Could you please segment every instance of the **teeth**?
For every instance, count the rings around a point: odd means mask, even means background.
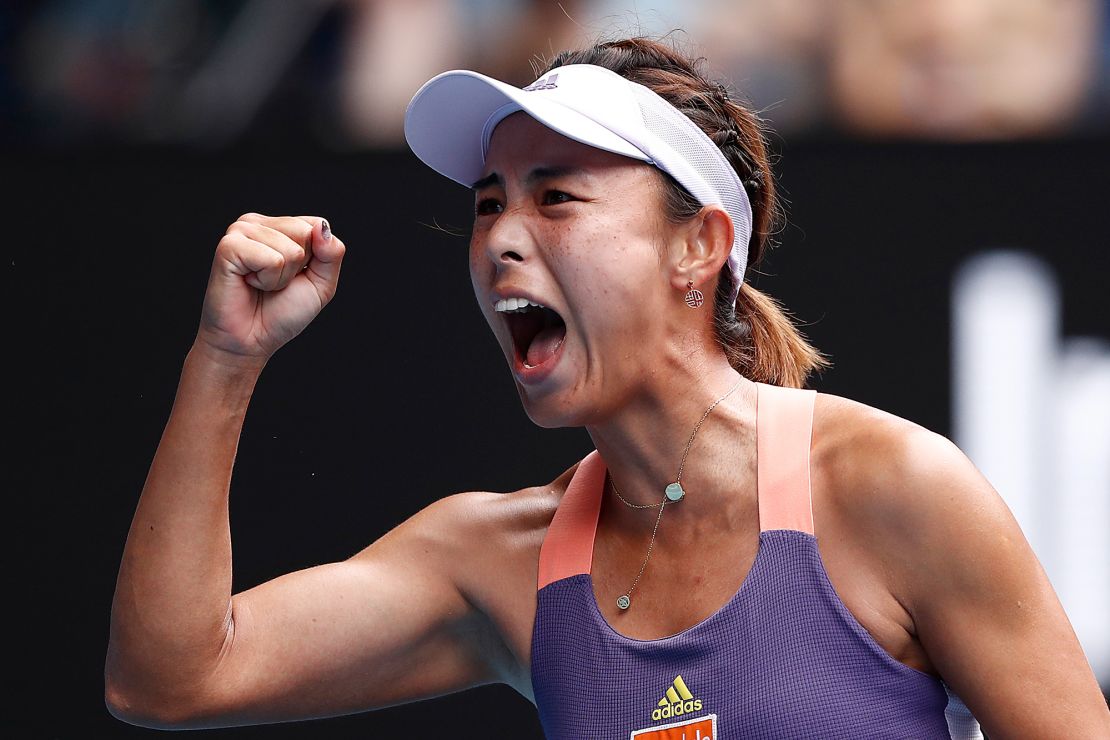
[[[525,298],[517,297],[509,297],[511,298],[496,300],[494,307],[496,312],[511,313],[522,313],[526,311],[531,307],[540,308],[545,308],[540,304],[532,302]]]

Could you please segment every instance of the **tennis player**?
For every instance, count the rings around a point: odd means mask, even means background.
[[[284,721],[358,712],[500,681],[533,701],[551,739],[941,738],[974,736],[976,717],[992,738],[1109,738],[1110,712],[1057,597],[1008,508],[970,461],[948,439],[881,410],[803,387],[828,362],[799,334],[778,304],[744,281],[768,248],[779,214],[762,123],[686,56],[659,42],[630,38],[560,55],[523,90],[467,70],[444,73],[422,86],[406,111],[406,136],[415,153],[436,171],[474,190],[475,214],[469,261],[475,296],[506,357],[526,412],[541,427],[585,426],[596,449],[557,478],[511,493],[465,492],[438,500],[348,560],[300,570],[234,595],[227,495],[241,425],[257,378],[277,350],[303,330],[334,296],[346,247],[323,218],[244,215],[217,245],[199,328],[127,539],[114,600],[105,695],[113,715],[154,727],[203,727]],[[486,737],[480,728],[458,728],[461,736]]]

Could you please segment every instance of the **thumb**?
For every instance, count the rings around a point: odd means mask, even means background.
[[[331,232],[330,225],[326,219],[315,217],[301,217],[314,223],[311,235],[311,257],[302,274],[316,287],[324,303],[328,302],[335,293],[345,249],[343,242]]]

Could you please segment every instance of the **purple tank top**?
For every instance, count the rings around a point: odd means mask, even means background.
[[[548,740],[706,740],[748,738],[951,738],[945,712],[949,695],[942,681],[903,664],[884,651],[841,602],[828,579],[814,538],[809,485],[809,453],[815,392],[757,384],[757,489],[761,530],[756,558],[740,588],[717,612],[679,634],[655,640],[638,640],[618,634],[602,616],[595,598],[590,575],[593,542],[606,465],[594,451],[579,466],[546,535],[541,552],[537,609],[532,639],[531,672],[535,701]]]

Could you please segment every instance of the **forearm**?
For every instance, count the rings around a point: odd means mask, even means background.
[[[215,666],[232,630],[231,611],[232,555],[228,514],[228,492],[242,423],[262,365],[246,363],[237,364],[195,345],[184,363],[175,402],[145,483],[126,542],[113,603],[107,670],[109,702],[113,693],[130,701],[173,689],[189,691]]]

